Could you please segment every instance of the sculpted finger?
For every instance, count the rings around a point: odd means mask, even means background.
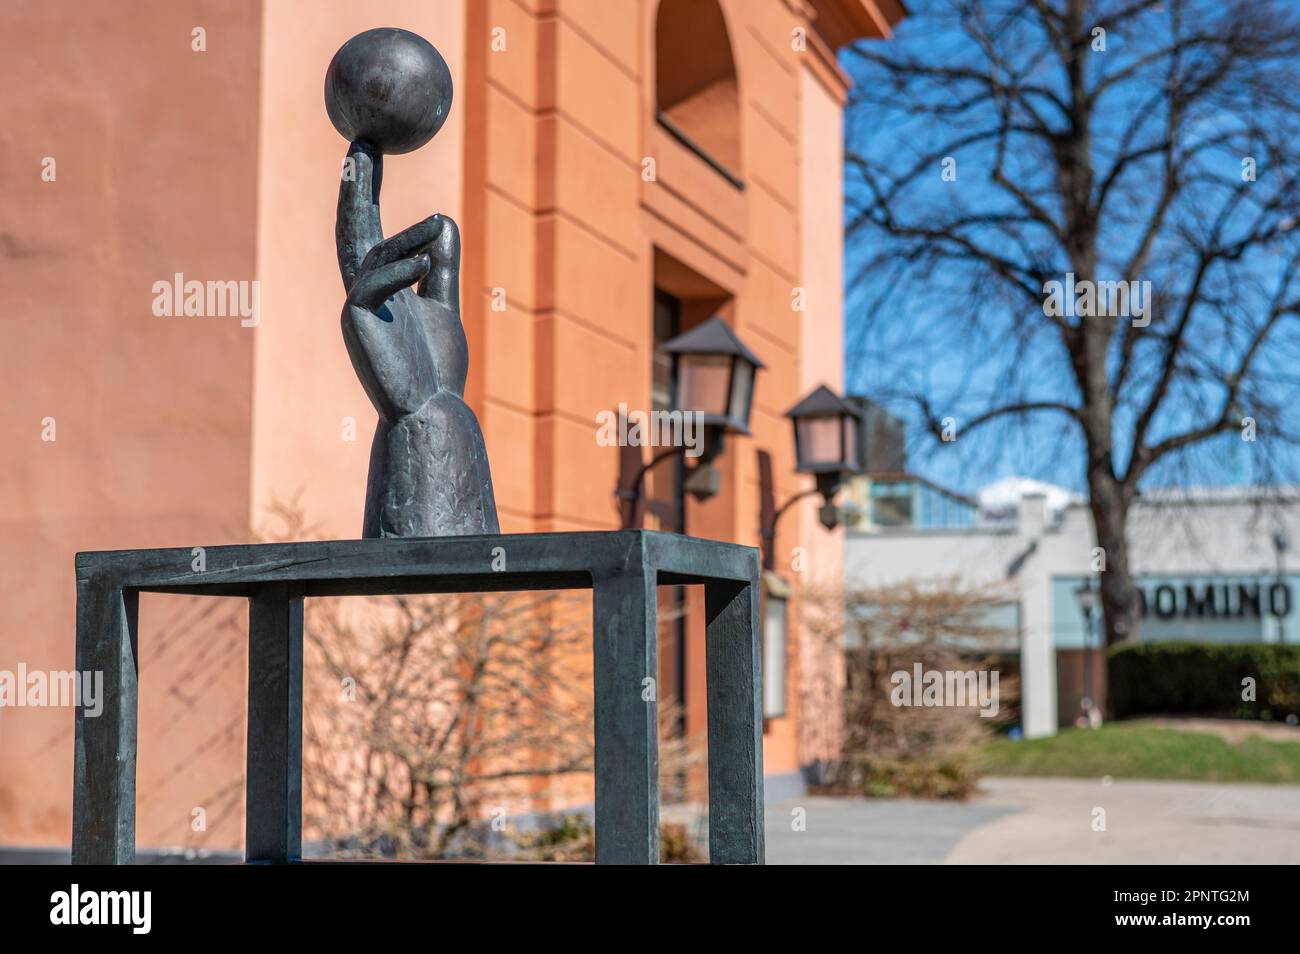
[[[460,251],[460,242],[458,228],[454,220],[441,214],[434,217],[441,223],[440,231],[428,248],[432,263],[429,273],[417,290],[417,295],[438,302],[453,310],[459,310],[459,290],[458,286]]]
[[[379,199],[382,175],[382,155],[373,151],[362,143],[354,142],[350,146],[342,169],[336,219],[336,247],[340,269],[345,287],[350,289],[356,278],[356,274],[369,251],[382,240],[379,206]]]
[[[362,263],[361,270],[366,271],[388,264],[402,258],[406,258],[432,244],[443,230],[443,221],[436,214],[380,242],[371,249]]]
[[[401,289],[406,288],[427,274],[430,264],[430,258],[425,252],[413,257],[399,260],[360,273],[348,295],[348,302],[375,311]]]

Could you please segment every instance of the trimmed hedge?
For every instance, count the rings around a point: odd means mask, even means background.
[[[1108,701],[1113,717],[1154,713],[1195,714],[1278,720],[1300,713],[1300,645],[1253,643],[1233,644],[1190,642],[1152,642],[1113,647],[1108,653]],[[1255,702],[1242,701],[1244,678],[1255,679]]]

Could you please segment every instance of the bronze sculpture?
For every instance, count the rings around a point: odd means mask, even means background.
[[[336,128],[351,142],[342,174],[336,220],[336,246],[346,297],[342,313],[343,336],[352,365],[380,417],[371,449],[363,537],[451,536],[500,532],[487,455],[479,422],[463,399],[469,352],[459,310],[459,232],[453,219],[438,213],[386,239],[382,235],[379,204],[383,153],[407,153],[430,141],[444,122],[451,104],[451,78],[443,59],[426,40],[406,30],[380,29],[362,33],[345,43],[328,67],[325,88],[327,110]]]
[[[347,296],[342,318],[348,354],[380,417],[372,455],[364,534],[382,539],[264,543],[206,547],[201,567],[191,546],[77,553],[76,671],[103,673],[102,707],[76,706],[73,761],[72,861],[77,864],[129,864],[135,862],[139,688],[148,634],[139,627],[140,592],[247,599],[249,606],[244,857],[253,864],[302,862],[304,609],[308,597],[587,589],[591,592],[595,855],[597,863],[658,863],[660,854],[658,706],[645,688],[659,670],[657,584],[702,585],[708,660],[703,679],[708,719],[709,862],[762,864],[765,851],[759,624],[760,568],[756,549],[727,543],[643,530],[528,533],[499,536],[482,432],[462,398],[468,355],[458,307],[459,242],[454,221],[437,214],[385,241],[379,225],[378,200],[383,153],[415,150],[433,136],[450,106],[450,80],[435,51],[416,36],[386,29],[354,37],[335,58],[326,87],[331,119],[351,143],[337,213],[337,250]]]

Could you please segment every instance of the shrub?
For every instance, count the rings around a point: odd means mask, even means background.
[[[697,846],[690,836],[685,825],[680,823],[661,823],[661,864],[694,864],[703,863],[707,860],[705,855]]]
[[[979,774],[965,755],[989,739],[999,726],[1017,721],[1019,687],[1014,658],[1005,652],[1013,635],[991,621],[1005,598],[992,591],[964,589],[955,584],[944,581],[849,589],[810,599],[805,609],[810,637],[845,646],[840,759],[829,759],[817,767],[816,791],[882,797],[966,798],[974,792]],[[985,718],[975,705],[897,705],[895,673],[912,673],[918,664],[925,672],[997,672],[998,719]]]
[[[518,841],[524,858],[537,861],[591,862],[595,860],[595,830],[588,819],[577,814],[561,818],[557,824],[531,836],[520,837]],[[662,864],[699,864],[708,861],[705,855],[690,837],[685,825],[678,823],[660,823],[660,859]]]
[[[980,774],[963,755],[952,754],[940,756],[917,756],[906,758],[859,757],[846,762],[840,769],[845,775],[835,789],[839,794],[850,790],[870,797],[910,797],[963,800],[975,792]]]
[[[1300,713],[1300,645],[1255,643],[1231,644],[1184,642],[1157,642],[1112,647],[1108,656],[1108,682],[1109,704],[1115,718],[1138,714],[1165,713],[1212,715],[1259,719],[1280,719]],[[1244,679],[1254,679],[1254,701],[1243,700]]]

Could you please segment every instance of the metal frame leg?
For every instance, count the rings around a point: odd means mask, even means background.
[[[301,859],[301,800],[303,641],[303,597],[301,587],[279,582],[258,588],[250,600],[249,647],[249,672],[245,855],[247,861],[287,862]]]
[[[712,581],[705,584],[706,628],[710,862],[714,864],[763,864],[765,856],[759,632],[759,616],[755,582]]]
[[[641,565],[593,582],[595,729],[595,819],[597,863],[658,864],[660,844],[659,817],[658,738],[657,597],[654,572]]]
[[[137,648],[138,592],[126,591],[105,579],[81,579],[77,580],[76,663],[79,674],[103,672],[101,714],[92,717],[79,705],[75,714],[75,738],[72,861],[79,864],[129,864],[134,862],[138,683]]]

